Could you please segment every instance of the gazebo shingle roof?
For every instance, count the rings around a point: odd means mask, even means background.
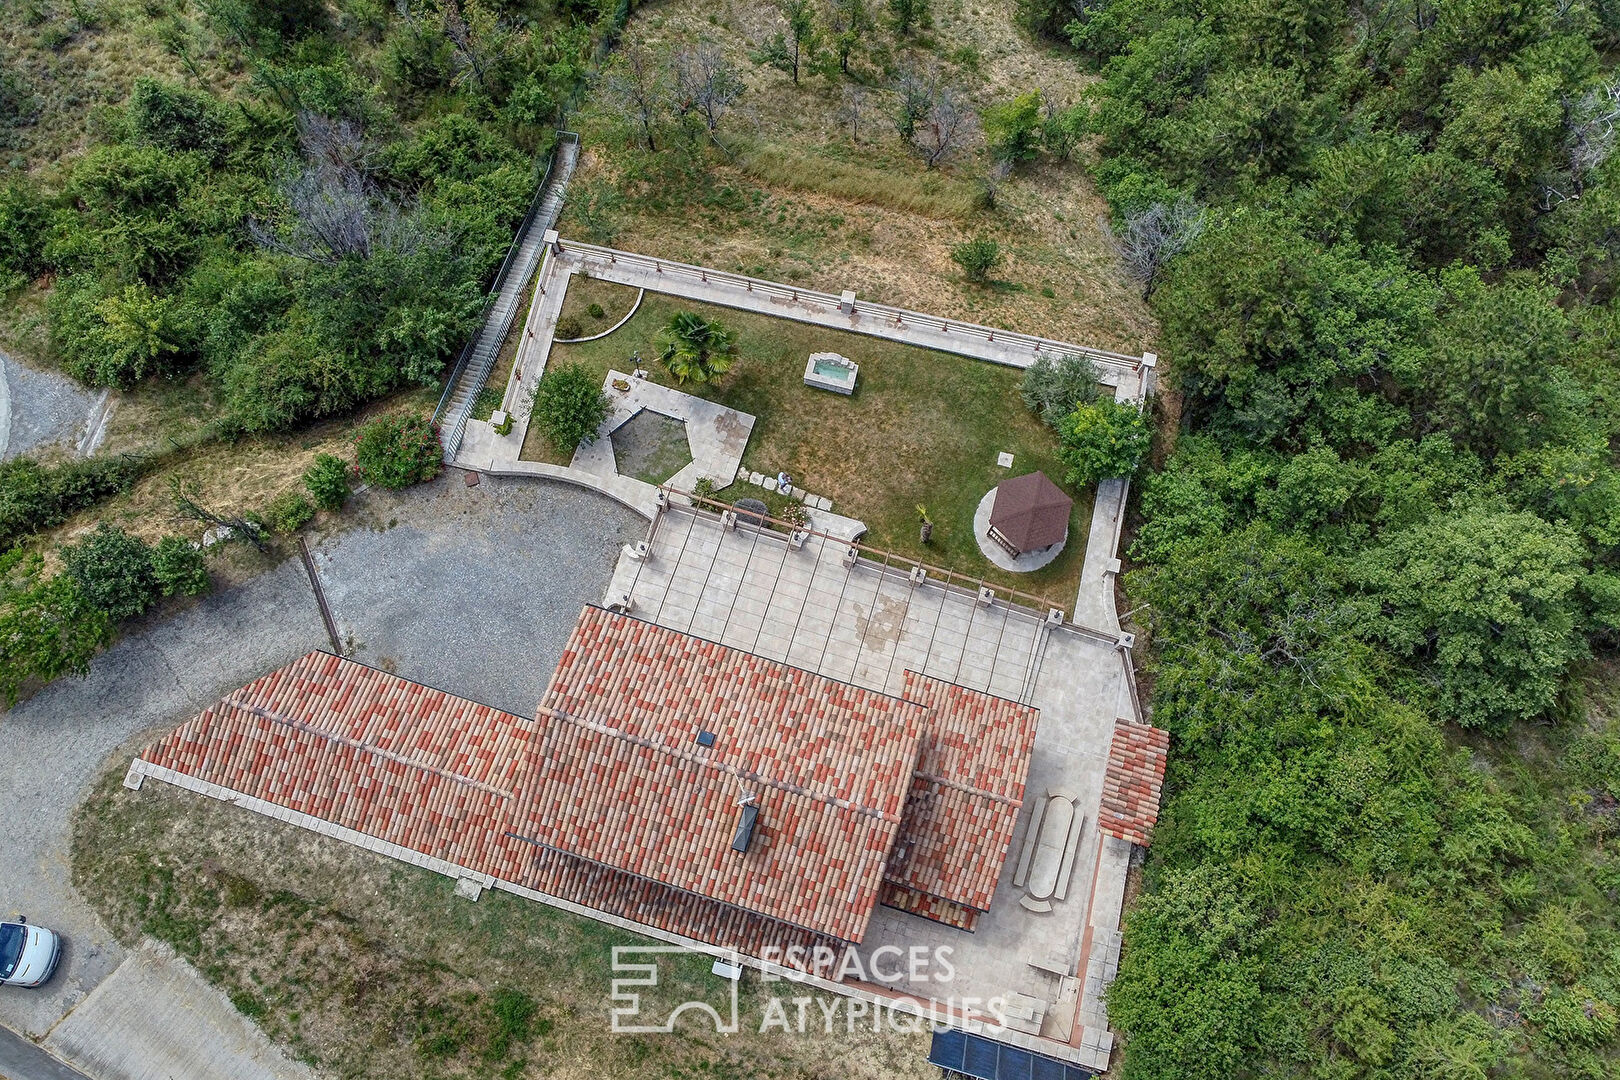
[[[1035,472],[1006,480],[997,487],[989,523],[1008,543],[1021,552],[1033,551],[1062,541],[1067,533],[1073,500],[1043,473]]]

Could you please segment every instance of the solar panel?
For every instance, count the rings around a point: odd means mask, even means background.
[[[929,1063],[976,1080],[1089,1080],[1096,1075],[1093,1071],[1050,1057],[998,1042],[985,1036],[954,1029],[935,1031],[928,1059]]]

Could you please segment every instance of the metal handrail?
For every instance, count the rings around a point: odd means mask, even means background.
[[[1140,372],[1144,357],[1124,354],[927,314],[869,301],[857,301],[850,313],[878,315],[899,325],[908,325],[1027,348],[1034,355],[1082,355],[1116,371]],[[624,264],[650,269],[656,274],[666,274],[742,287],[747,292],[796,302],[817,304],[832,309],[843,310],[843,298],[834,294],[782,285],[774,282],[567,239],[558,243],[568,253],[606,265]]]
[[[455,363],[433,414],[433,422],[439,422],[450,399],[486,328],[485,323],[497,299],[504,288],[510,267],[542,206],[560,148],[565,141],[571,141],[577,149],[579,138],[576,132],[558,131],[556,140],[547,156],[545,168],[525,216],[516,231],[496,275],[479,315],[478,327],[467,342]],[[511,321],[509,316],[501,333],[503,340]]]

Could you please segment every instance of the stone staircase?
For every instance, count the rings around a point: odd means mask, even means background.
[[[485,320],[477,336],[461,354],[433,418],[439,424],[445,462],[456,457],[469,414],[488,377],[517,313],[524,305],[528,285],[542,257],[544,233],[555,226],[578,155],[578,135],[561,132],[547,176],[535,204],[524,222],[492,289],[492,299],[486,309]]]

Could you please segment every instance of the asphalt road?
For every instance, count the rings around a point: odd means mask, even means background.
[[[532,713],[583,602],[601,602],[620,545],[644,535],[645,522],[602,495],[547,481],[485,479],[479,487],[465,488],[460,472],[448,472],[437,481],[399,494],[366,493],[345,514],[364,523],[312,546],[334,616],[356,658],[451,692],[519,713]],[[0,874],[0,918],[20,913],[65,934],[64,956],[55,978],[40,990],[0,987],[0,1025],[39,1039],[122,962],[126,954],[71,887],[69,863],[72,813],[109,760],[126,758],[155,736],[239,685],[328,642],[302,566],[296,557],[242,585],[210,596],[175,616],[137,626],[95,662],[87,679],[62,679],[0,718],[0,820],[12,823],[5,846],[6,872]]]
[[[0,1080],[89,1080],[85,1075],[58,1060],[28,1040],[0,1026]]]

